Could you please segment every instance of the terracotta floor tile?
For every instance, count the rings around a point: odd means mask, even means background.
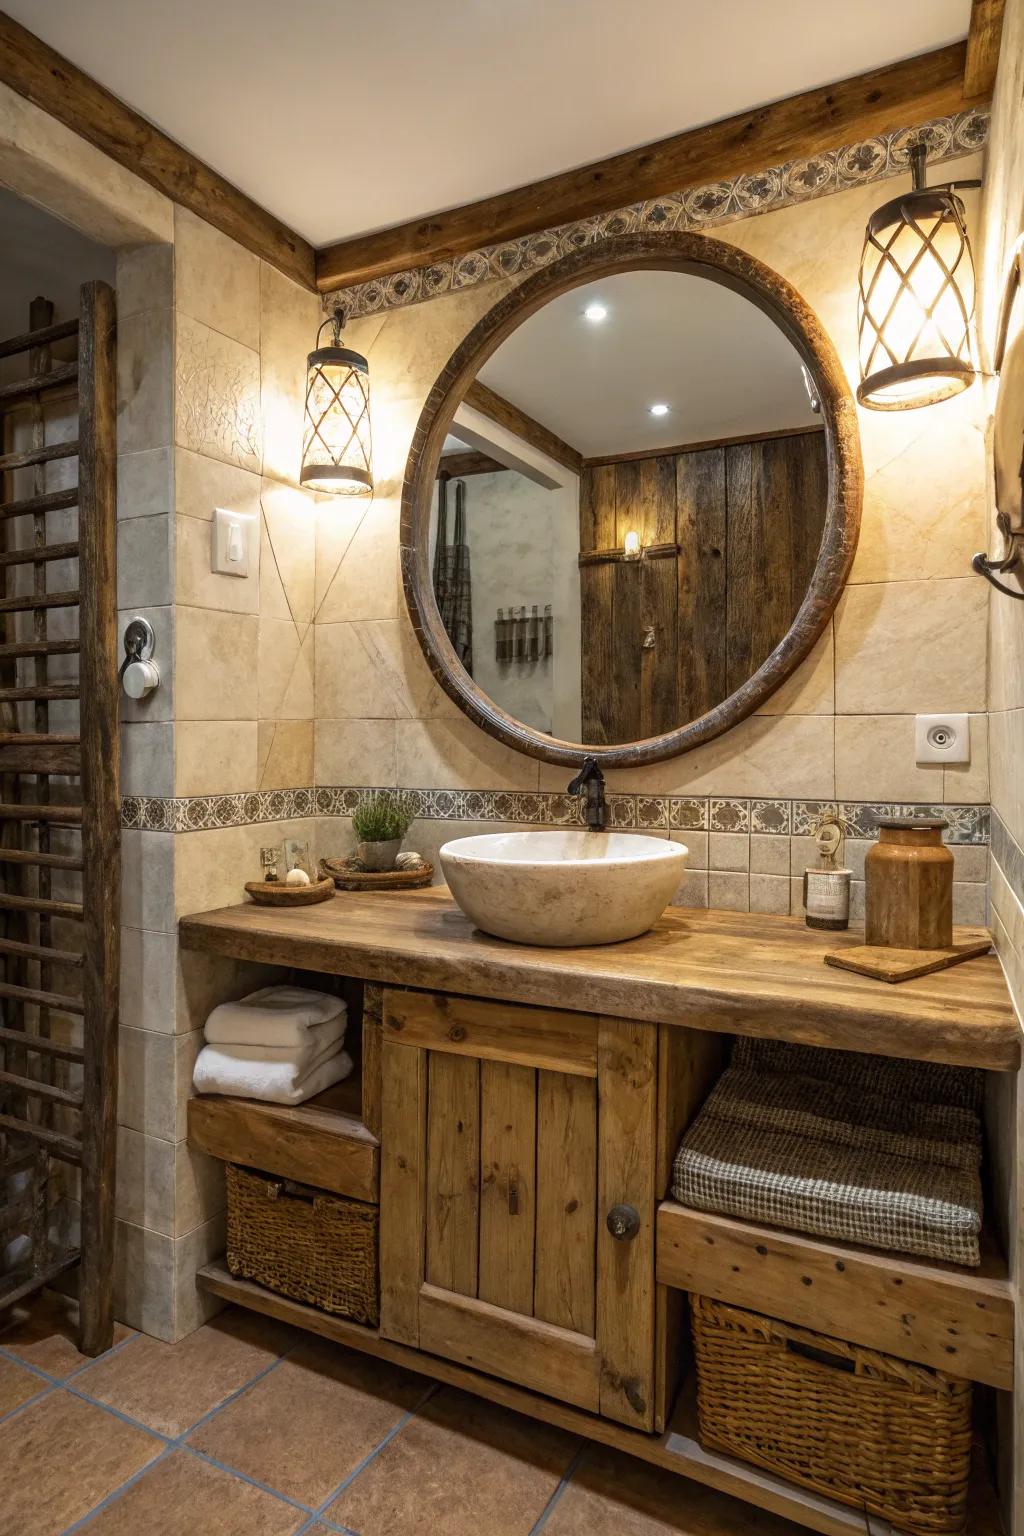
[[[47,1383],[39,1377],[0,1357],[0,1417],[11,1412],[32,1397],[47,1389]]]
[[[218,1315],[209,1323],[174,1345],[141,1335],[112,1357],[100,1361],[75,1381],[76,1388],[173,1438],[179,1435],[278,1358],[299,1337],[293,1329],[257,1314],[233,1310]]]
[[[544,1524],[544,1536],[723,1536],[807,1536],[803,1528],[685,1478],[599,1446],[587,1449],[569,1484]]]
[[[267,1493],[178,1450],[150,1470],[89,1523],[88,1536],[185,1536],[245,1536],[292,1536],[308,1516]]]
[[[161,1442],[96,1407],[58,1389],[41,1401],[12,1418],[0,1428],[0,1486],[3,1490],[0,1536],[55,1536],[162,1452]]]
[[[23,1306],[16,1306],[3,1317],[0,1329],[0,1346],[54,1376],[63,1377],[87,1363],[88,1359],[77,1349],[78,1329],[78,1309],[76,1300],[56,1292],[47,1291],[30,1298]],[[116,1323],[114,1331],[115,1345],[129,1336],[132,1331]]]
[[[306,1504],[317,1507],[425,1394],[429,1386],[422,1378],[323,1341],[304,1343],[281,1365],[189,1437],[190,1445]]]
[[[366,1536],[438,1536],[527,1536],[556,1488],[578,1444],[574,1437],[464,1394],[446,1389],[430,1401],[394,1438],[326,1511],[327,1517]]]

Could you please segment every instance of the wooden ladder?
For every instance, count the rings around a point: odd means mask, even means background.
[[[27,370],[0,386],[0,1061],[0,1311],[79,1266],[81,1348],[98,1354],[112,1343],[120,895],[120,823],[116,598],[116,402],[114,293],[106,283],[92,281],[80,289],[80,319],[53,324],[53,305],[43,298],[32,301],[28,332],[0,343],[0,360],[27,354]],[[80,1239],[69,1238],[75,1204],[80,1204]]]

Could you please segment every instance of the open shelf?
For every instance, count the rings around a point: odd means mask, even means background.
[[[702,1449],[698,1441],[695,1396],[691,1384],[683,1388],[665,1435],[646,1434],[446,1360],[387,1340],[375,1331],[278,1295],[250,1281],[232,1277],[223,1260],[206,1265],[197,1275],[198,1286],[211,1294],[456,1387],[607,1446],[611,1446],[826,1536],[865,1536],[865,1515],[727,1455]],[[981,1450],[976,1447],[967,1530],[971,1536],[1003,1536],[995,1499]],[[754,1528],[748,1512],[737,1510],[735,1520],[724,1520],[715,1529],[716,1536],[742,1536]],[[871,1536],[899,1536],[885,1521],[872,1519]]]
[[[726,1216],[705,1214],[666,1200],[659,1208],[657,1220],[657,1280],[663,1285],[708,1296],[1004,1390],[1013,1385],[1014,1298],[1004,1259],[989,1236],[983,1238],[981,1267],[968,1269],[763,1227]]]
[[[190,1144],[218,1159],[254,1167],[269,1173],[370,1203],[377,1202],[379,1185],[379,1144],[362,1119],[362,1083],[358,1073],[300,1105],[288,1106],[219,1095],[194,1096],[188,1104],[188,1137]]]

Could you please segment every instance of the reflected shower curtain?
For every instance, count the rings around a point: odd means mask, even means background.
[[[460,479],[455,486],[455,508],[454,541],[448,544],[447,513],[447,496],[448,474],[442,471],[438,478],[438,512],[433,574],[434,593],[443,624],[460,661],[468,673],[472,676],[472,615],[470,553],[466,535],[465,485]]]

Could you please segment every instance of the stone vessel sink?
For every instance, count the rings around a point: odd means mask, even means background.
[[[484,932],[522,943],[551,947],[571,947],[610,943],[635,937],[649,929],[668,905],[682,877],[689,852],[684,845],[664,839],[633,834],[568,830],[508,832],[454,839],[440,848],[439,858],[450,892],[466,916]]]

